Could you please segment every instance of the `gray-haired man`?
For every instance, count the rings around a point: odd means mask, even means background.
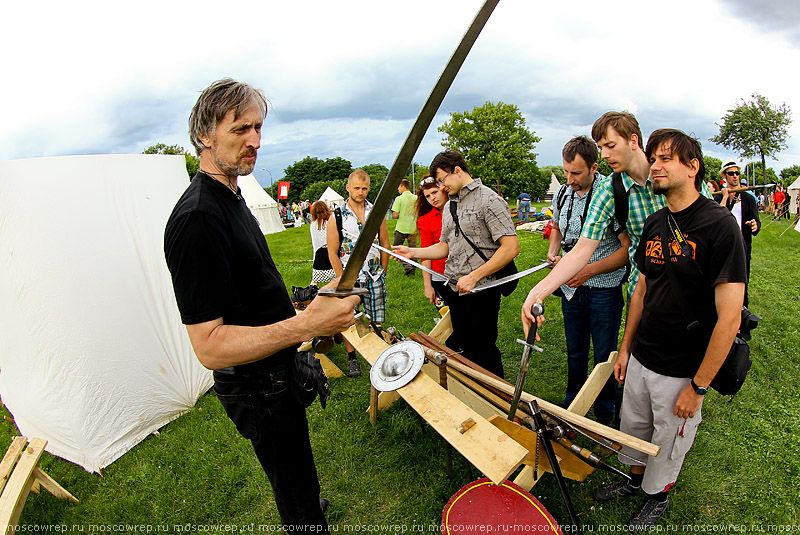
[[[199,362],[213,371],[217,396],[241,435],[250,440],[271,483],[278,511],[287,531],[329,533],[319,498],[320,489],[310,444],[305,408],[292,394],[293,366],[299,344],[315,336],[335,334],[352,325],[357,296],[341,299],[318,297],[301,313],[296,315],[282,279],[272,259],[265,239],[237,187],[237,177],[253,172],[267,108],[264,96],[249,85],[224,78],[204,90],[190,116],[190,137],[200,157],[200,169],[170,215],[165,232],[165,254],[181,316]]]

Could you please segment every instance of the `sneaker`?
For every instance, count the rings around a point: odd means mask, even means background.
[[[653,527],[658,520],[666,510],[670,502],[670,497],[668,494],[666,500],[662,501],[658,501],[650,497],[641,510],[629,523],[627,527],[632,530],[641,530],[645,528]]]
[[[348,362],[348,376],[352,378],[358,377],[361,374],[359,365],[357,359],[349,359]]]
[[[593,495],[596,501],[605,502],[620,497],[626,497],[631,496],[640,491],[641,487],[632,486],[628,480],[621,480],[603,487],[596,489]]]
[[[320,508],[323,514],[327,511],[328,507],[332,504],[330,500],[326,498],[320,497],[319,500]]]

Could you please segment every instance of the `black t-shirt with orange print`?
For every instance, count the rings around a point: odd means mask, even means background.
[[[727,209],[701,195],[697,200],[684,210],[671,213],[672,219],[667,223],[668,208],[661,209],[647,218],[634,259],[641,272],[646,278],[646,290],[642,317],[630,352],[647,368],[660,374],[675,377],[693,377],[702,361],[717,319],[715,300],[715,286],[722,283],[747,281],[747,274],[742,236],[734,217]],[[661,236],[663,231],[670,235],[668,242],[670,267],[674,270],[674,279],[682,288],[673,288],[666,270]],[[668,224],[678,227],[691,248],[693,259],[681,254],[681,248]],[[684,299],[691,316],[700,323],[689,331],[681,308]]]

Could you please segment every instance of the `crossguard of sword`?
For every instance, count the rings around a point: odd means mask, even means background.
[[[353,295],[359,295],[359,296],[368,294],[368,289],[366,288],[355,287],[349,290],[340,290],[336,288],[325,288],[318,291],[318,295],[322,296],[331,297],[344,298]]]

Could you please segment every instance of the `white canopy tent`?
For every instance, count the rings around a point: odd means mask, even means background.
[[[258,182],[254,176],[252,174],[238,177],[238,184],[241,189],[242,195],[251,211],[258,221],[262,232],[266,235],[283,231],[285,228],[282,223],[278,210],[276,201],[270,196]]]
[[[327,187],[323,193],[318,200],[321,200],[326,202],[330,208],[334,208],[338,206],[342,206],[346,203],[343,197],[330,187]]]
[[[552,201],[554,196],[558,191],[561,185],[558,181],[554,173],[551,171],[551,180],[547,192],[545,193],[544,200],[547,201]]]
[[[107,466],[155,430],[187,411],[212,384],[211,372],[199,365],[179,316],[163,250],[164,227],[174,205],[188,184],[184,156],[146,155],[62,156],[0,162],[0,324],[4,325],[0,345],[0,394],[22,435],[48,439],[47,451],[96,472]]]
[[[789,211],[790,214],[798,214],[797,202],[798,196],[800,193],[800,176],[787,188],[788,195],[790,200]]]

